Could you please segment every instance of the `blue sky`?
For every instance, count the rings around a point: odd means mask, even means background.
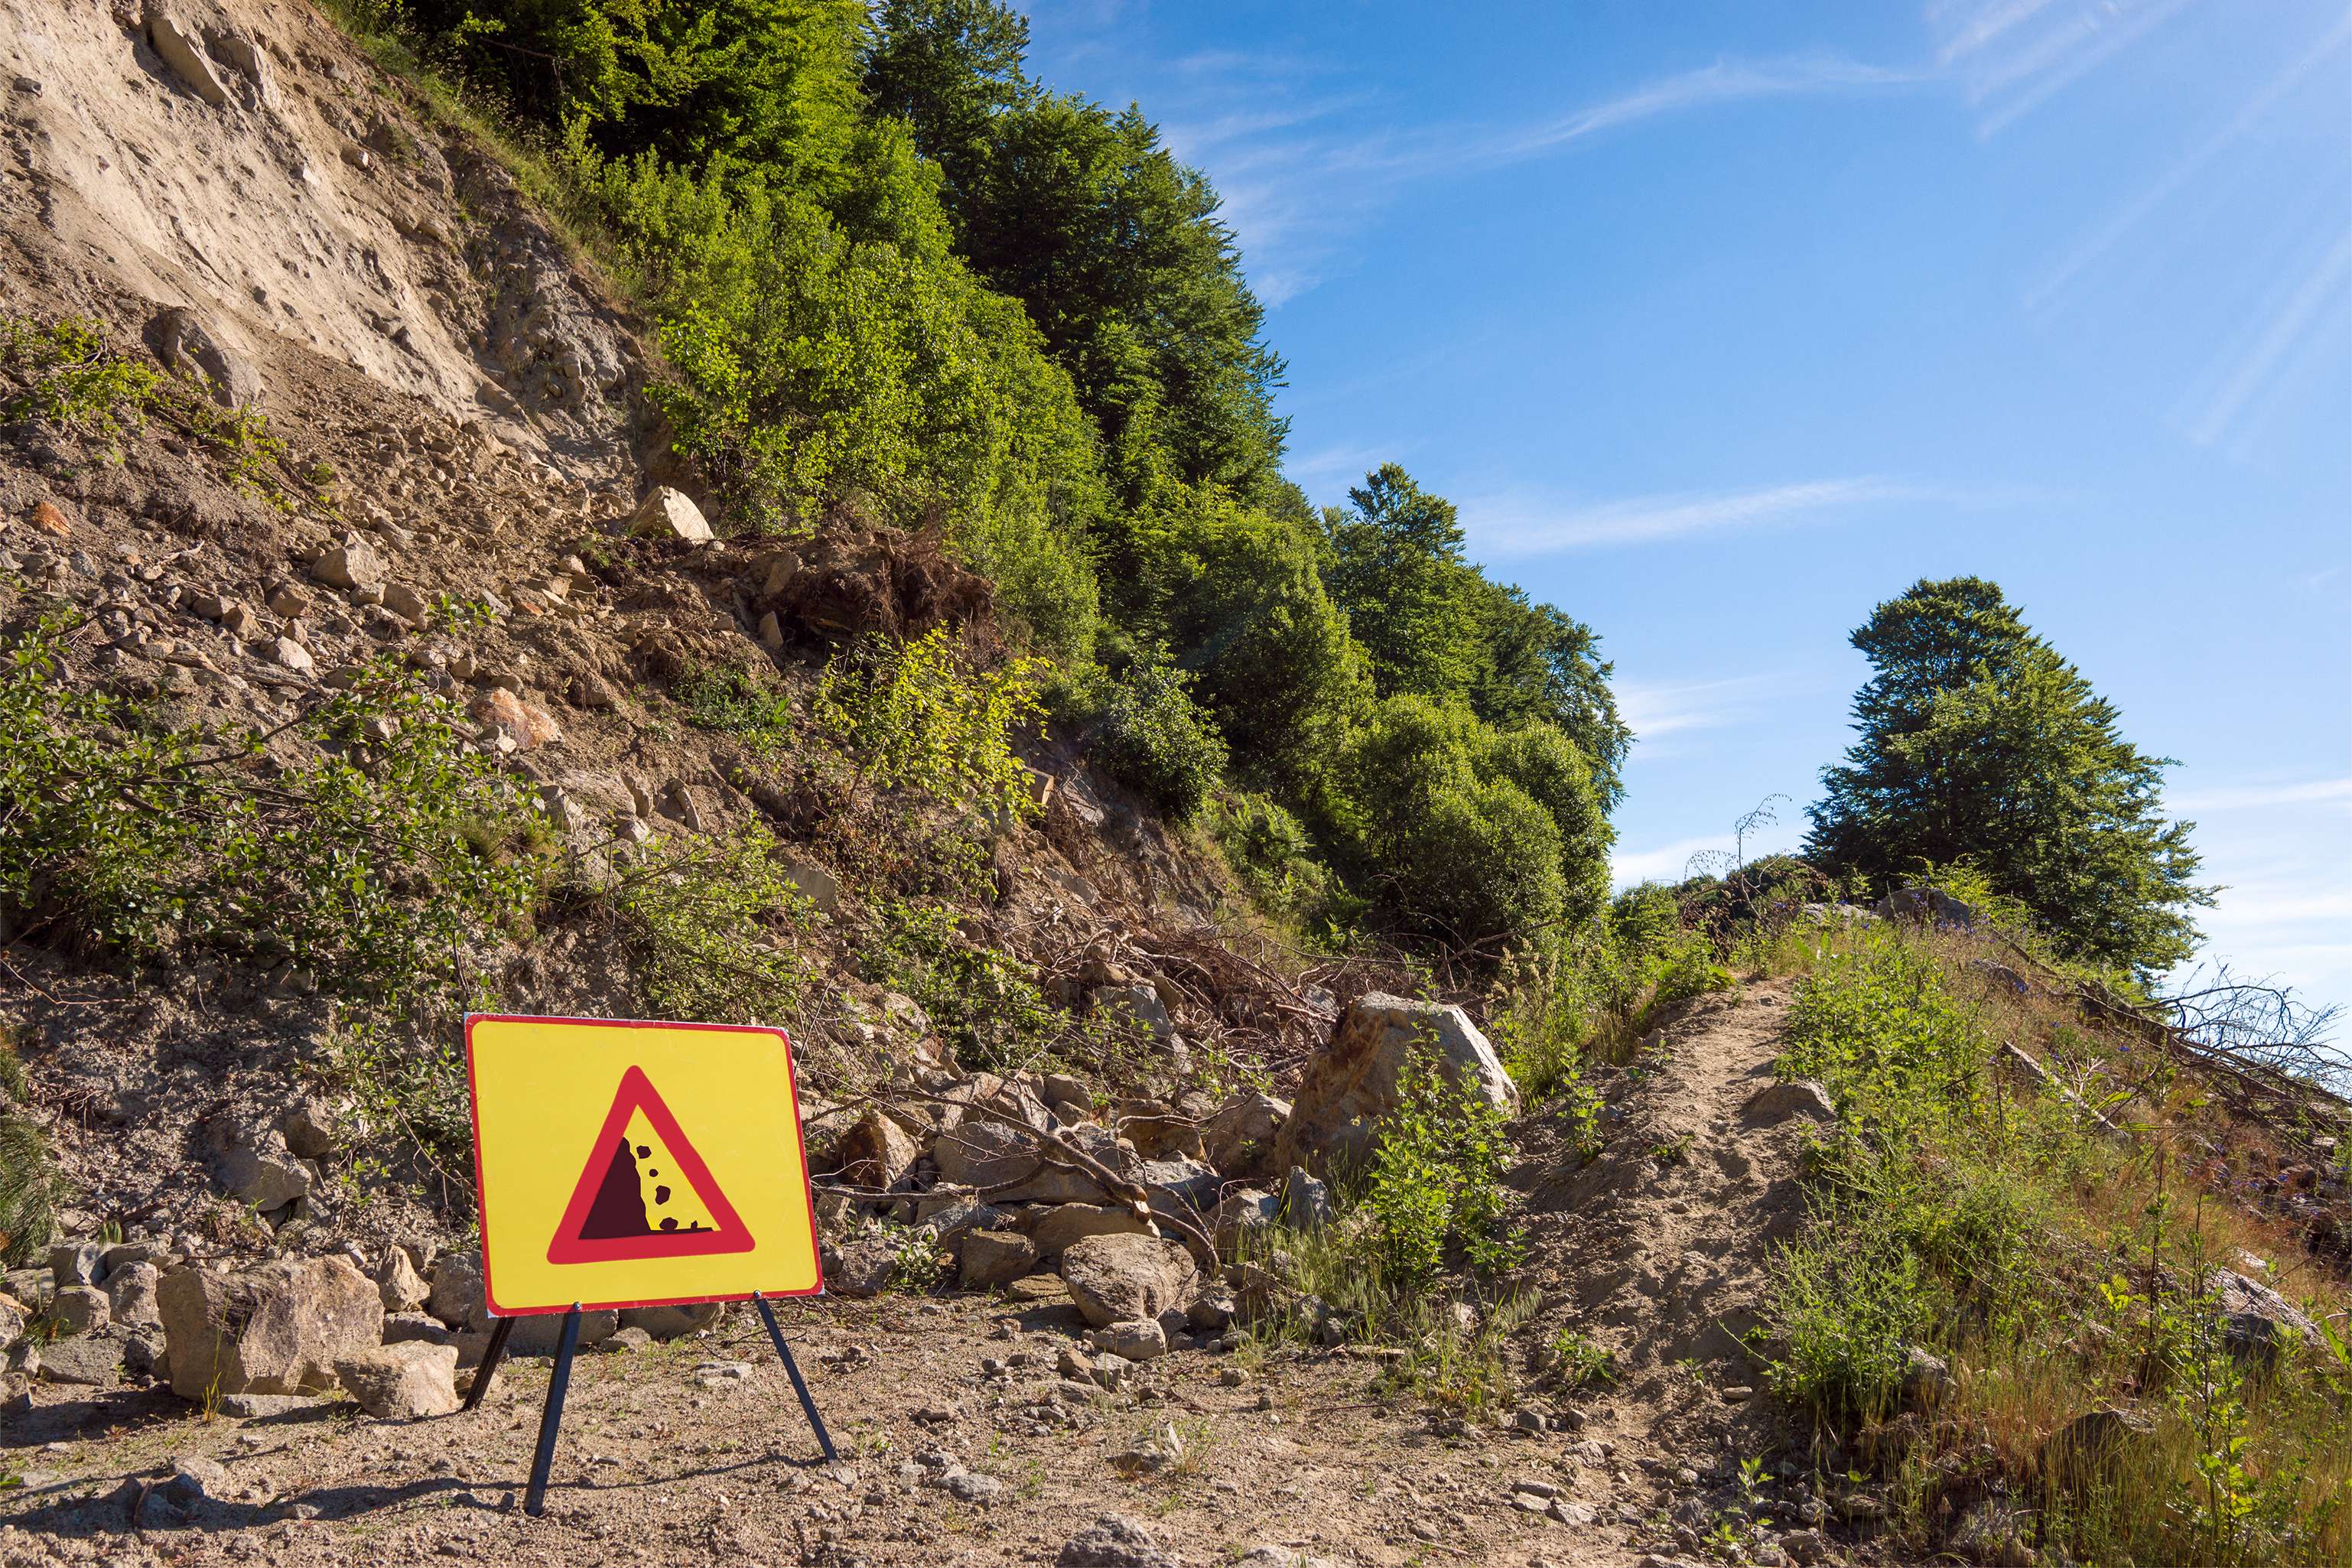
[[[1928,0],[1923,5],[1400,5],[1042,0],[1033,7],[1033,68],[1053,86],[1144,110],[1221,190],[1288,371],[1293,479],[1331,503],[1370,466],[1392,458],[1460,506],[1477,558],[1599,630],[1638,740],[1620,820],[1620,877],[1678,875],[1692,852],[1728,845],[1731,820],[1773,794],[1791,796],[1761,847],[1793,845],[1822,768],[1848,742],[1847,703],[1867,668],[1844,640],[1874,605],[1925,575],[1986,574],[2119,707],[2134,742],[2176,759],[2168,804],[2199,822],[2208,879],[2230,888],[2205,921],[2213,957],[2352,1004],[2352,16],[2340,0]]]

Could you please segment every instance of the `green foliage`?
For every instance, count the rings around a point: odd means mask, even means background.
[[[697,1021],[780,1023],[789,1019],[815,973],[792,940],[810,910],[779,858],[773,836],[754,824],[728,835],[653,842],[599,896],[610,912],[633,974],[659,1016]]]
[[[1926,1336],[1935,1316],[1919,1259],[1865,1215],[1849,1209],[1844,1215],[1863,1222],[1850,1228],[1836,1218],[1818,1219],[1775,1260],[1772,1325],[1782,1347],[1767,1370],[1773,1392],[1826,1421],[1843,1425],[1885,1418],[1895,1412],[1914,1342]]]
[[[139,425],[157,395],[163,378],[152,366],[110,349],[100,322],[71,315],[50,324],[0,313],[0,363],[21,385],[0,402],[0,421],[38,419],[107,435]]]
[[[1169,816],[1180,819],[1191,816],[1209,796],[1222,776],[1228,755],[1224,743],[1213,722],[1191,697],[1192,676],[1169,665],[1163,656],[1135,660],[1109,688],[1091,749],[1112,773],[1138,788]]]
[[[691,722],[701,728],[737,736],[761,753],[779,752],[792,743],[793,723],[789,699],[782,691],[764,686],[740,666],[690,668],[673,686],[673,694]]]
[[[826,668],[812,703],[815,728],[855,762],[858,784],[910,794],[952,808],[1021,816],[1035,810],[1029,771],[1011,748],[1014,734],[1037,728],[1043,710],[1037,689],[1042,663],[1020,658],[991,671],[976,668],[960,652],[944,626],[905,644],[873,637]]]
[[[1230,868],[1258,908],[1312,934],[1328,936],[1352,922],[1357,904],[1346,896],[1335,874],[1318,855],[1310,835],[1295,816],[1264,795],[1243,794],[1212,797],[1207,816],[1208,829]]]
[[[52,1236],[59,1199],[58,1180],[45,1135],[26,1111],[29,1090],[23,1069],[11,1046],[0,1039],[0,1264],[12,1268],[27,1266],[41,1257]]]
[[[0,700],[0,894],[27,930],[61,929],[135,957],[158,956],[180,942],[198,942],[259,964],[288,961],[347,996],[391,1003],[455,984],[464,948],[484,936],[520,929],[539,905],[546,876],[543,827],[523,787],[467,744],[461,715],[387,661],[286,727],[276,753],[250,730],[216,741],[196,730],[155,727],[121,700],[63,687],[64,623],[51,620],[11,647]]]
[[[2192,824],[2163,820],[2160,801],[2164,759],[2147,757],[2117,733],[2118,712],[2021,618],[1990,582],[1962,578],[1922,583],[1879,607],[1852,639],[1876,671],[1854,699],[1857,740],[1842,765],[1824,770],[1824,798],[1812,808],[1807,857],[1832,872],[1858,873],[1881,887],[1898,882],[1921,863],[1976,865],[1996,890],[2024,901],[2041,924],[2074,954],[2155,974],[2186,959],[2197,936],[2189,908],[2212,902],[2212,891],[2193,883],[2200,861],[2189,840]]]
[[[1425,1289],[1442,1270],[1450,1251],[1458,1251],[1478,1274],[1494,1274],[1517,1263],[1521,1247],[1518,1232],[1501,1227],[1506,1198],[1500,1181],[1510,1159],[1505,1112],[1471,1087],[1450,1075],[1434,1051],[1423,1046],[1413,1050],[1401,1077],[1397,1106],[1380,1122],[1379,1138],[1365,1180],[1361,1204],[1371,1218],[1372,1247],[1387,1277],[1401,1292]]]
[[[1347,612],[1354,636],[1366,650],[1379,695],[1410,692],[1434,697],[1463,691],[1469,682],[1475,659],[1470,573],[1462,559],[1464,538],[1453,503],[1422,489],[1400,466],[1390,462],[1349,492],[1355,510],[1327,513],[1326,527],[1333,558],[1327,577],[1333,598]]]
[[[995,117],[1025,102],[1034,91],[1023,71],[1029,35],[1027,19],[993,0],[884,0],[870,10],[864,86],[873,113],[902,119],[913,129],[919,150],[942,170],[945,201],[950,212],[968,212],[979,199],[993,148]]]
[[[868,978],[902,992],[917,1002],[961,1063],[1002,1072],[1033,1069],[1047,1059],[1071,1030],[1071,1020],[1045,1001],[1030,965],[964,935],[953,910],[935,902],[893,900],[879,910],[879,932],[860,956]]]

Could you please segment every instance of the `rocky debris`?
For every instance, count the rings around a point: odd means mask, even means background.
[[[2276,1291],[2231,1270],[2215,1270],[2208,1279],[2204,1289],[2214,1300],[2221,1317],[2224,1344],[2238,1358],[2260,1362],[2273,1359],[2287,1343],[2300,1346],[2319,1343],[2320,1332],[2312,1320]]]
[[[1075,1241],[1063,1254],[1060,1272],[1071,1297],[1090,1326],[1100,1328],[1132,1319],[1157,1319],[1162,1311],[1181,1310],[1193,1295],[1199,1275],[1192,1256],[1178,1244],[1142,1235],[1098,1235]]]
[[[53,1341],[38,1349],[37,1375],[47,1383],[105,1388],[116,1383],[124,1360],[125,1336],[110,1329]]]
[[[221,1274],[187,1265],[163,1276],[158,1291],[174,1394],[192,1400],[232,1394],[288,1394],[334,1387],[336,1362],[373,1349],[382,1342],[383,1311],[376,1286],[345,1258],[330,1256],[300,1261],[277,1259],[236,1274]]]
[[[507,1354],[519,1356],[553,1356],[558,1350],[565,1315],[560,1311],[520,1315],[509,1338]],[[577,1345],[583,1349],[599,1345],[611,1338],[620,1327],[618,1311],[610,1310],[583,1311]]]
[[[1093,1331],[1088,1337],[1096,1348],[1131,1362],[1143,1362],[1156,1359],[1168,1353],[1170,1348],[1166,1333],[1157,1319],[1140,1318],[1114,1322]]]
[[[446,1253],[434,1262],[425,1310],[443,1324],[459,1331],[485,1331],[489,1325],[479,1252],[467,1250]]]
[[[381,555],[365,537],[354,531],[346,531],[338,542],[321,552],[311,563],[310,572],[316,579],[331,586],[349,591],[370,585],[382,585],[388,571]]]
[[[701,510],[693,500],[669,485],[656,486],[642,500],[630,519],[629,532],[637,537],[674,540],[692,543],[710,543],[716,537]]]
[[[1901,1385],[1905,1398],[1922,1407],[1932,1408],[1940,1404],[1955,1388],[1956,1384],[1948,1362],[1914,1344],[1906,1349],[1906,1364]]]
[[[1433,1051],[1441,1068],[1455,1081],[1506,1112],[1516,1108],[1518,1094],[1490,1043],[1460,1006],[1412,1001],[1378,992],[1360,995],[1343,1010],[1328,1047],[1311,1058],[1276,1144],[1274,1169],[1297,1163],[1315,1169],[1362,1162],[1371,1152],[1379,1121],[1397,1104],[1402,1073],[1416,1048]]]
[[[82,1334],[107,1327],[110,1321],[110,1307],[106,1292],[93,1286],[74,1286],[59,1289],[50,1305],[49,1312],[65,1334]]]
[[[460,1405],[454,1381],[458,1353],[457,1347],[411,1340],[339,1359],[333,1367],[336,1376],[369,1415],[381,1419],[411,1420],[455,1413]]]
[[[985,1289],[1006,1284],[1029,1273],[1035,1267],[1040,1256],[1037,1247],[1029,1237],[1013,1232],[992,1230],[972,1230],[963,1235],[960,1253],[960,1281],[965,1290]]]
[[[1115,1019],[1123,1019],[1161,1046],[1170,1045],[1177,1037],[1176,1026],[1171,1013],[1157,990],[1148,984],[1136,983],[1098,986],[1087,993],[1091,1010]]]
[[[104,1245],[89,1239],[52,1243],[47,1258],[48,1271],[55,1286],[60,1289],[96,1284],[105,1278]]]
[[[1319,1229],[1332,1220],[1334,1210],[1328,1184],[1294,1164],[1285,1180],[1281,1200],[1281,1213],[1284,1223],[1295,1230]]]
[[[256,1131],[223,1119],[210,1124],[206,1135],[210,1149],[209,1170],[215,1184],[235,1201],[267,1215],[309,1197],[316,1180],[315,1169],[294,1154],[281,1132],[272,1127]]]
[[[619,1319],[622,1330],[640,1330],[656,1341],[669,1341],[716,1329],[725,1317],[726,1308],[723,1302],[711,1301],[686,1305],[632,1308],[620,1310]]]
[[[1211,1218],[1211,1230],[1220,1252],[1230,1254],[1239,1249],[1244,1237],[1250,1231],[1279,1224],[1283,1201],[1272,1194],[1253,1187],[1242,1187],[1225,1194]]]
[[[27,1324],[27,1313],[22,1303],[11,1297],[0,1296],[0,1352],[11,1349],[24,1339]]]
[[[386,1313],[383,1342],[388,1345],[412,1342],[453,1345],[457,1343],[457,1333],[427,1313]]]
[[[1972,930],[1975,918],[1973,909],[1963,901],[1936,888],[1914,885],[1892,892],[1874,905],[1872,912],[1883,920],[1918,922],[1963,931]]]
[[[373,1276],[384,1310],[389,1314],[413,1313],[425,1305],[431,1293],[429,1286],[418,1273],[404,1248],[396,1246],[388,1247]]]
[[[496,687],[474,699],[467,710],[475,720],[501,732],[518,751],[530,751],[562,741],[562,729],[549,713],[505,688]]]
[[[895,1186],[914,1165],[921,1152],[915,1141],[899,1124],[878,1110],[869,1110],[836,1143],[834,1158],[839,1182],[875,1192],[884,1192]]]
[[[1069,1203],[1048,1207],[1031,1224],[1026,1233],[1039,1257],[1053,1258],[1064,1254],[1074,1245],[1089,1237],[1109,1235],[1149,1235],[1149,1226],[1128,1209],[1103,1205]]]
[[[1103,1351],[1089,1356],[1068,1345],[1063,1345],[1057,1355],[1057,1371],[1062,1377],[1082,1385],[1117,1391],[1129,1382],[1133,1373],[1134,1363],[1114,1353]]]
[[[1826,1089],[1814,1079],[1801,1079],[1772,1083],[1752,1094],[1742,1108],[1742,1121],[1753,1127],[1773,1127],[1799,1117],[1821,1124],[1833,1124],[1837,1119],[1834,1105]]]
[[[1125,1515],[1105,1514],[1065,1542],[1055,1561],[1056,1568],[1182,1568],[1177,1557],[1162,1548],[1143,1523]]]

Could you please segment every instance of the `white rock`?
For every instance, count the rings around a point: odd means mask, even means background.
[[[667,538],[694,543],[709,542],[716,537],[699,508],[688,496],[669,486],[657,486],[644,499],[631,518],[630,533],[643,537]]]

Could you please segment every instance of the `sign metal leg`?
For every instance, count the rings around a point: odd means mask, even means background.
[[[837,1452],[767,1300],[755,1291],[751,1299],[755,1304],[827,1462],[838,1463]]]
[[[544,1496],[548,1484],[562,1409],[580,1333],[582,1310],[576,1302],[565,1315],[549,1386],[524,1510],[527,1515],[537,1518],[544,1512]]]
[[[488,1345],[478,1364],[462,1409],[470,1412],[478,1407],[485,1397],[502,1359],[516,1321],[513,1317],[501,1317],[496,1321]]]

